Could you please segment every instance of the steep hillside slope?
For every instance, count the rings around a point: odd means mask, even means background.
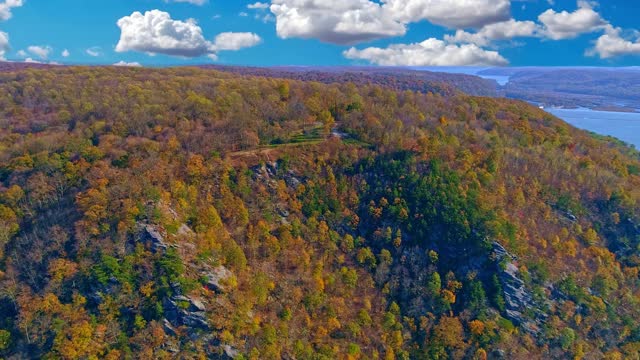
[[[224,358],[279,359],[566,358],[637,358],[640,347],[640,283],[640,160],[636,151],[590,136],[533,107],[518,101],[393,90],[375,85],[333,84],[244,76],[201,69],[59,68],[0,73],[0,290],[0,356],[20,358]]]

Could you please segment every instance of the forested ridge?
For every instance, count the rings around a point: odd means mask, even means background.
[[[123,358],[316,359],[550,359],[632,359],[640,357],[640,155],[621,143],[583,132],[524,102],[470,96],[457,92],[405,91],[375,83],[326,82],[253,76],[195,68],[151,69],[103,67],[58,67],[0,72],[0,356],[8,358],[117,359]]]
[[[603,108],[611,108],[635,113],[640,106],[640,72],[633,68],[510,68],[506,69],[492,69],[481,72],[480,74],[492,73],[490,74],[509,76],[509,82],[498,90],[499,94],[512,98],[525,100],[542,104],[548,107],[584,107],[592,109]]]
[[[431,92],[451,96],[460,91],[470,95],[485,96],[497,96],[497,85],[494,81],[472,75],[429,71],[406,68],[384,67],[273,67],[267,68],[232,66],[204,65],[200,68],[210,69],[242,75],[246,75],[307,81],[313,81],[330,84],[335,83],[351,82],[358,86],[369,85],[379,85],[399,91],[409,90],[426,93]]]

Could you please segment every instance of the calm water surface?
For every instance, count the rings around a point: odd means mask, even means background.
[[[588,109],[563,109],[547,108],[545,110],[562,119],[573,126],[600,134],[613,136],[630,144],[635,145],[636,149],[640,149],[640,113],[627,113],[600,111],[596,111]]]
[[[507,84],[510,80],[510,76],[492,75],[476,75],[479,76],[485,79],[494,80],[501,86],[503,86]]]

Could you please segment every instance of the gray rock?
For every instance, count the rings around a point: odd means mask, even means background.
[[[142,233],[140,236],[140,241],[149,246],[151,250],[155,253],[161,252],[165,252],[169,247],[169,245],[165,243],[164,237],[162,235],[154,226],[147,224],[142,225]]]
[[[202,312],[206,311],[206,307],[202,300],[195,298],[182,295],[176,295],[171,298],[170,302],[172,307],[177,307],[178,302],[188,303],[187,309],[181,309],[190,312]]]
[[[167,351],[171,353],[177,354],[180,350],[178,344],[172,343],[168,343],[170,344],[165,343],[164,346]]]
[[[188,327],[194,329],[209,329],[209,325],[206,317],[206,313],[202,312],[186,312],[182,319],[183,324]]]
[[[176,336],[177,334],[176,330],[175,329],[172,325],[169,320],[165,318],[162,322],[164,331],[165,333],[166,334],[170,336]]]
[[[212,270],[207,272],[203,274],[207,279],[207,283],[206,284],[208,288],[214,291],[219,292],[225,292],[226,290],[224,282],[233,276],[232,272],[223,266],[218,266]]]
[[[499,277],[503,290],[503,295],[505,300],[506,312],[506,317],[510,320],[519,325],[523,324],[527,322],[523,314],[528,309],[533,307],[532,295],[527,291],[523,280],[519,278],[519,268],[513,263],[515,256],[511,255],[503,246],[496,242],[493,242],[493,251],[496,256],[497,263],[508,261],[504,270],[500,269]]]
[[[226,356],[231,359],[233,359],[237,358],[240,354],[239,350],[238,350],[233,347],[229,345],[223,345],[222,348],[225,356]]]
[[[572,212],[567,210],[567,211],[562,212],[562,215],[567,219],[572,222],[577,222],[578,220],[578,219]]]
[[[290,215],[289,211],[284,208],[285,207],[281,205],[277,205],[276,208],[276,210],[281,217],[286,218],[290,216]]]
[[[171,298],[175,301],[184,301],[188,302],[189,300],[189,298],[183,295],[175,295]]]
[[[179,282],[175,281],[170,283],[170,286],[174,293],[180,295],[182,292],[181,284]]]
[[[268,175],[272,177],[276,175],[278,170],[279,166],[278,162],[274,161],[272,162],[267,162],[265,165],[266,171],[268,174]]]
[[[301,186],[302,181],[295,177],[293,171],[289,171],[285,177],[284,178],[286,183],[290,188],[297,189],[300,184]]]
[[[182,224],[179,229],[178,228],[177,234],[183,236],[191,237],[195,236],[195,232],[188,226],[186,224]]]
[[[508,252],[502,245],[497,242],[493,242],[492,245],[492,249],[498,260],[499,261],[506,257],[510,259],[511,260],[515,260],[515,257]]]
[[[539,326],[538,325],[538,321],[528,321],[524,323],[521,326],[525,332],[529,333],[530,335],[537,336],[541,334],[541,330]]]
[[[167,320],[172,324],[176,326],[180,326],[181,310],[176,302],[168,298],[163,298],[162,304],[164,311],[164,315]]]
[[[199,299],[190,298],[190,306],[189,310],[196,311],[202,311],[200,312],[206,311],[206,307],[204,303]]]
[[[194,329],[209,329],[209,326],[205,312],[206,308],[204,304],[201,300],[181,295],[176,295],[171,298],[167,298],[163,299],[164,316],[170,326],[186,326],[188,331],[192,333]]]
[[[268,183],[274,190],[277,186],[277,183],[274,178],[278,177],[279,164],[276,162],[269,162],[265,164],[252,167],[251,170],[255,179],[268,182]],[[302,180],[298,179],[293,171],[289,170],[284,174],[280,174],[280,175],[289,188],[295,189],[302,184]]]

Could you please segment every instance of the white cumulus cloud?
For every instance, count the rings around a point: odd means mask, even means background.
[[[24,4],[23,0],[5,0],[4,2],[0,3],[0,19],[1,21],[5,21],[11,18],[12,16],[12,9],[18,7],[20,7]]]
[[[255,46],[261,43],[262,39],[257,35],[253,33],[247,32],[225,32],[217,35],[213,44],[212,49],[215,51],[234,51],[246,48]]]
[[[121,60],[121,61],[118,62],[113,64],[113,66],[126,67],[142,67],[142,65],[140,63],[136,62],[126,62]]]
[[[187,57],[195,57],[204,55],[210,52],[210,44],[204,37],[201,29],[193,18],[186,21],[173,20],[169,13],[158,10],[152,10],[144,13],[135,12],[118,20],[117,24],[121,30],[121,37],[115,49],[118,52],[135,51],[153,54],[162,54]]]
[[[28,57],[23,61],[26,63],[39,64],[43,64],[43,62],[39,61],[36,60],[30,57]]]
[[[270,3],[257,2],[252,4],[247,5],[247,9],[253,12],[255,19],[261,21],[265,23],[275,21],[275,17],[270,13],[268,11],[270,7]],[[248,13],[243,13],[248,16]]]
[[[247,5],[247,8],[250,9],[260,9],[262,10],[267,9],[271,6],[268,3],[258,2],[255,3]]]
[[[472,43],[481,46],[486,46],[495,41],[508,40],[520,37],[531,37],[536,36],[539,31],[539,26],[532,21],[519,21],[512,19],[507,21],[491,24],[481,28],[478,32],[474,33],[467,32],[463,30],[457,30],[455,35],[446,35],[445,40],[452,43]]]
[[[552,9],[548,9],[537,18],[544,26],[544,35],[549,38],[554,40],[571,39],[585,33],[589,33],[601,30],[608,25],[608,22],[602,18],[600,14],[594,10],[594,3],[588,1],[578,0],[578,9],[573,12],[569,12],[565,11],[557,12]]]
[[[41,59],[46,60],[53,49],[49,46],[37,46],[33,45],[35,46],[29,46],[27,49],[28,52],[35,56],[36,56]]]
[[[270,9],[276,18],[276,29],[278,36],[285,39],[290,38],[317,39],[324,42],[340,44],[350,44],[403,35],[407,32],[405,24],[396,20],[384,12],[383,5],[367,0],[273,0]]]
[[[9,35],[5,32],[0,31],[0,60],[5,60],[5,54],[9,51],[10,47],[9,42]]]
[[[343,53],[347,59],[364,60],[377,65],[388,66],[500,66],[507,65],[508,61],[497,52],[485,50],[474,44],[454,45],[435,38],[431,38],[419,43],[405,44],[395,44],[385,48],[371,47],[360,50],[353,47]]]
[[[630,40],[622,36],[622,29],[609,26],[604,34],[597,39],[594,48],[588,51],[587,54],[592,56],[597,55],[603,59],[607,59],[620,56],[631,55],[640,55],[640,37],[636,31],[635,34],[635,39]]]
[[[392,16],[399,20],[407,23],[420,21],[426,19],[432,23],[444,26],[450,28],[462,29],[467,28],[477,28],[494,23],[508,20],[511,16],[510,10],[511,0],[383,0],[384,6]]]
[[[153,55],[160,54],[189,58],[214,55],[217,51],[228,50],[238,50],[242,48],[257,45],[261,40],[258,35],[250,33],[221,33],[220,43],[207,40],[204,36],[202,30],[195,20],[191,19],[184,21],[172,19],[169,13],[158,10],[152,10],[144,13],[135,12],[118,20],[117,24],[121,30],[120,40],[114,49],[118,52],[135,51]]]
[[[477,28],[510,19],[510,0],[382,0],[378,1],[368,0],[273,0],[270,9],[275,16],[277,34],[282,38],[312,38],[331,43],[342,44],[350,44],[404,35],[410,23],[426,20],[432,23],[455,29]]]
[[[64,57],[69,57],[70,55],[70,53],[68,49],[64,49],[61,54]]]

